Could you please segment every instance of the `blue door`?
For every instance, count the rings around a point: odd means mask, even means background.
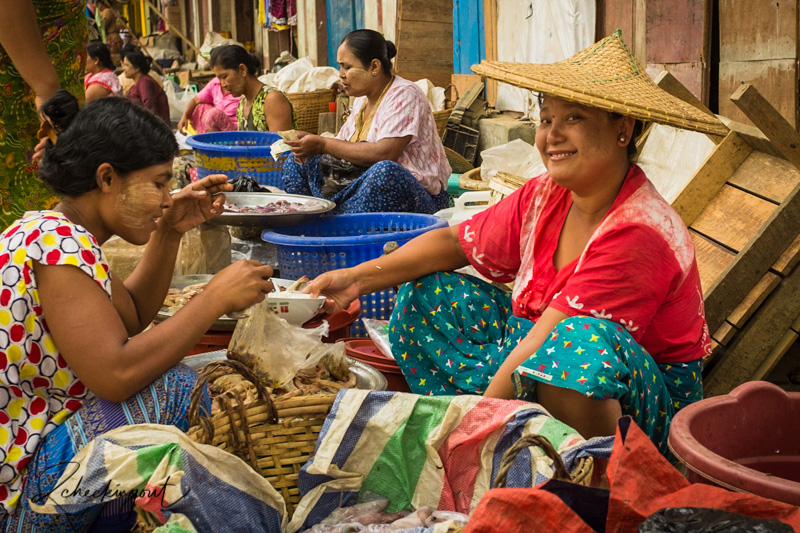
[[[342,39],[351,31],[364,28],[364,4],[363,0],[326,0],[327,20],[328,52],[328,64],[331,66],[337,66],[337,50]]]
[[[454,74],[472,74],[470,67],[485,58],[485,42],[483,0],[453,0],[453,40],[454,62]]]

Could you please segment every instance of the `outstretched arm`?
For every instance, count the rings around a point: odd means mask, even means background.
[[[5,49],[14,65],[24,80],[33,89],[37,109],[59,89],[60,85],[57,73],[47,54],[32,2],[28,0],[3,0],[3,14],[0,18],[0,44]]]

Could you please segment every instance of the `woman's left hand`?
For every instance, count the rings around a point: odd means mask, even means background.
[[[176,232],[182,234],[215,216],[223,212],[225,199],[224,191],[230,191],[234,188],[228,181],[227,175],[210,175],[188,185],[176,193],[172,195],[173,205],[164,213],[159,222]]]
[[[292,152],[297,160],[301,162],[311,157],[324,153],[324,138],[318,135],[298,131],[298,140],[294,141],[285,141],[286,144],[291,147]]]

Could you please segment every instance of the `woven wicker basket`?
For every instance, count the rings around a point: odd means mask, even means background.
[[[471,190],[488,190],[489,188],[488,184],[481,179],[480,172],[480,167],[464,172],[459,180],[459,186],[464,189]]]
[[[443,137],[446,127],[447,122],[451,115],[453,110],[453,107],[447,109],[433,112],[434,118],[439,136]]]
[[[517,456],[520,451],[529,447],[539,447],[545,455],[552,460],[555,470],[553,478],[586,486],[590,485],[592,478],[594,461],[592,457],[578,459],[577,465],[572,473],[568,472],[561,457],[547,438],[541,435],[526,435],[517,440],[504,454],[494,482],[494,488],[505,488],[507,475]]]
[[[335,98],[334,93],[332,89],[323,89],[315,91],[302,93],[288,93],[286,96],[292,105],[298,120],[298,130],[316,134],[319,126],[319,117],[320,113],[329,112],[329,103],[334,102]]]
[[[337,395],[331,394],[301,396],[281,401],[274,401],[261,382],[246,366],[236,361],[227,360],[211,363],[201,371],[199,381],[193,392],[190,410],[190,428],[187,434],[194,441],[215,446],[241,458],[265,478],[284,497],[289,517],[299,502],[298,474],[302,466],[313,455],[323,423]],[[203,393],[203,384],[225,373],[238,373],[256,386],[258,400],[248,402],[236,394],[221,394],[214,400],[221,410],[210,417],[200,416],[198,410]]]
[[[489,204],[494,205],[520,188],[529,180],[525,178],[502,171],[498,171],[489,181],[489,187],[491,190],[491,198]]]

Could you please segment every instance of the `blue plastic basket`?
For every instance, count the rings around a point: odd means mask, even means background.
[[[401,213],[371,213],[367,214],[352,214],[323,217],[311,223],[263,231],[262,239],[276,246],[278,263],[282,279],[296,279],[304,275],[313,278],[327,271],[354,266],[382,255],[384,244],[393,240],[400,246],[415,237],[433,229],[447,226],[446,221],[432,215]],[[389,289],[362,296],[361,301],[362,317],[382,319],[389,319],[395,303],[394,290]],[[367,333],[359,320],[354,326],[354,335],[361,336]]]
[[[231,179],[240,174],[245,174],[257,180],[259,184],[283,187],[283,165],[288,154],[275,161],[270,154],[270,146],[281,137],[277,134],[269,132],[243,131],[229,131],[198,134],[189,137],[186,142],[194,149],[198,178],[213,174],[225,174]]]

